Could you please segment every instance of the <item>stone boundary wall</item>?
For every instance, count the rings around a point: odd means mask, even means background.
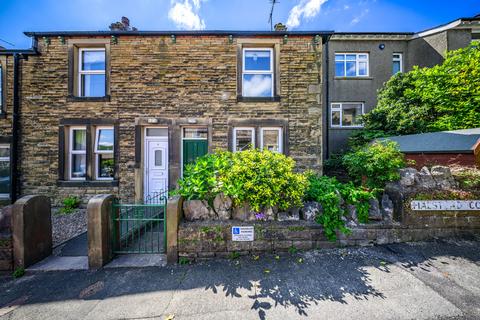
[[[432,219],[436,221],[447,221],[448,223],[429,225],[420,220],[410,225],[375,223],[357,226],[351,229],[352,233],[347,236],[342,234],[338,234],[338,240],[334,242],[328,240],[325,236],[321,226],[313,222],[303,221],[281,222],[248,222],[234,221],[216,222],[208,221],[184,222],[179,226],[178,239],[178,249],[179,257],[185,257],[191,260],[201,260],[216,257],[225,258],[234,252],[243,255],[266,252],[284,252],[293,247],[299,250],[319,249],[350,246],[368,246],[378,244],[431,240],[437,238],[471,238],[480,236],[480,211],[473,222],[467,217],[458,217],[456,223],[449,219],[444,219],[437,213],[438,217]],[[254,225],[255,233],[255,238],[253,242],[234,242],[231,238],[231,226],[248,226]]]
[[[5,206],[0,211],[0,271],[13,271],[13,239],[11,229],[11,220],[12,206]]]

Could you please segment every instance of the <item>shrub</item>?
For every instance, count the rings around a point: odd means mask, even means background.
[[[371,191],[360,187],[356,187],[351,183],[343,184],[339,182],[334,178],[323,176],[319,176],[312,174],[308,174],[308,187],[305,193],[305,200],[319,202],[323,209],[322,214],[316,216],[316,222],[322,225],[326,235],[329,240],[336,240],[336,230],[348,235],[351,231],[346,227],[342,217],[346,214],[341,202],[342,198],[348,204],[354,205],[357,210],[357,216],[360,222],[364,223],[368,222],[369,200],[375,197],[376,190]]]
[[[264,150],[253,149],[234,153],[232,158],[233,162],[232,166],[224,173],[222,179],[225,194],[230,196],[237,205],[243,203],[248,203],[253,210],[259,212],[264,208],[277,206],[281,210],[286,210],[293,207],[302,205],[302,200],[306,184],[306,180],[305,176],[294,172],[295,163],[293,159],[282,154],[277,153]]]
[[[281,154],[263,150],[253,149],[234,153],[222,151],[207,155],[200,158],[193,164],[187,166],[183,178],[179,180],[179,189],[177,193],[189,200],[194,199],[212,201],[217,194],[222,193],[231,197],[237,206],[247,202],[254,211],[259,212],[268,207],[276,206],[282,210],[301,205],[306,183],[306,176],[294,172],[295,163],[293,159]]]
[[[405,159],[404,155],[400,152],[396,143],[388,140],[378,141],[348,153],[344,155],[343,162],[352,180],[357,183],[372,189],[377,188],[383,188],[386,182],[398,180],[400,178],[398,170],[406,165]]]
[[[63,206],[60,210],[61,213],[66,214],[72,213],[74,210],[74,209],[78,208],[80,204],[80,200],[75,196],[67,196],[63,201]]]
[[[178,181],[179,186],[178,193],[188,200],[203,200],[212,201],[217,194],[223,191],[223,186],[220,180],[220,176],[230,167],[232,166],[232,154],[228,152],[217,152],[212,154],[208,154],[197,159],[197,161],[186,166],[184,172],[184,178]]]

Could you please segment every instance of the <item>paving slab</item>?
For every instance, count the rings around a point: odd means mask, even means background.
[[[166,266],[166,255],[162,254],[123,254],[125,255],[120,255],[116,257],[108,264],[103,267],[105,268],[133,268],[156,267],[161,267]]]
[[[55,256],[51,256],[28,268],[27,267],[27,271],[56,271],[79,270],[88,270],[88,257],[84,256],[71,257]]]

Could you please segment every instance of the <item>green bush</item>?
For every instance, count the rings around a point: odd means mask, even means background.
[[[384,187],[386,182],[394,181],[400,178],[398,170],[406,166],[405,156],[400,152],[396,143],[392,141],[385,140],[383,141],[378,141],[348,153],[344,155],[343,162],[351,179],[356,183],[372,189]]]
[[[80,204],[80,200],[75,196],[67,196],[63,201],[63,206],[60,210],[61,213],[66,214],[72,213],[74,210],[74,209],[78,208]]]
[[[179,186],[178,193],[188,200],[206,200],[210,202],[213,201],[214,197],[225,189],[225,187],[221,181],[221,177],[232,165],[232,153],[219,151],[219,152],[208,154],[199,158],[194,163],[186,165],[184,172],[184,177],[178,181]]]
[[[269,207],[277,206],[281,211],[297,206],[301,206],[306,183],[306,176],[294,172],[295,163],[293,159],[282,154],[272,152],[265,150],[252,149],[234,153],[222,151],[201,157],[193,164],[187,166],[183,178],[179,180],[179,188],[178,193],[188,199],[206,200],[211,202],[216,195],[222,192],[226,195],[231,197],[237,206],[247,202],[254,211],[259,212]]]
[[[348,204],[356,206],[358,220],[363,223],[368,222],[369,200],[374,198],[376,194],[376,190],[368,190],[361,187],[356,187],[351,183],[343,184],[339,182],[334,178],[323,176],[319,176],[312,174],[308,174],[308,187],[305,193],[305,200],[319,202],[323,209],[322,214],[316,216],[316,222],[322,225],[326,235],[329,240],[336,240],[336,231],[338,230],[345,234],[350,234],[350,229],[346,228],[342,217],[347,213],[342,206],[341,198]]]

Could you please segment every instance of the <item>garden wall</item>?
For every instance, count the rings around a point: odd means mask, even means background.
[[[338,240],[333,242],[328,240],[323,233],[322,227],[314,222],[305,221],[263,222],[221,221],[207,221],[185,222],[180,224],[178,234],[178,248],[179,256],[194,260],[200,260],[215,257],[227,257],[234,252],[243,255],[266,252],[284,252],[292,248],[300,250],[320,249],[350,246],[368,246],[378,244],[383,244],[457,237],[462,238],[480,237],[480,211],[464,214],[458,214],[438,212],[433,212],[410,215],[406,224],[394,223],[377,223],[361,225],[351,228],[352,233],[347,236],[339,233]],[[231,230],[232,226],[253,226],[255,231],[253,242],[242,242],[232,241]]]

